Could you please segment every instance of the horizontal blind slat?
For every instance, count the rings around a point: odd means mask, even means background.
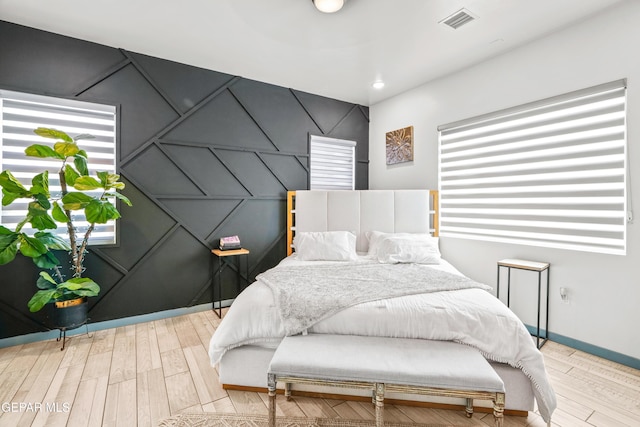
[[[90,103],[74,100],[48,97],[0,90],[0,118],[2,137],[0,141],[0,163],[3,169],[10,169],[16,178],[28,188],[33,177],[45,169],[49,171],[49,188],[53,197],[59,197],[61,189],[58,177],[60,162],[46,159],[29,158],[24,155],[24,149],[33,144],[43,144],[50,145],[56,141],[38,136],[33,131],[37,126],[58,129],[72,136],[82,134],[91,134],[96,138],[78,141],[80,148],[86,151],[90,160],[88,165],[89,173],[94,176],[98,170],[116,173],[116,108],[112,106]],[[0,207],[0,223],[13,229],[27,212],[27,205],[30,200],[19,200],[9,206]],[[104,224],[96,224],[91,236],[91,245],[116,243],[116,224],[114,220]],[[84,219],[84,211],[73,211],[74,221],[82,234],[90,224]],[[58,228],[52,231],[67,240],[66,225],[58,224]],[[22,230],[29,233],[36,232],[27,225]],[[96,190],[95,195],[101,194]]]
[[[441,235],[477,239],[622,254],[626,251],[626,82],[622,80],[549,99],[439,127],[440,149],[440,173]]]

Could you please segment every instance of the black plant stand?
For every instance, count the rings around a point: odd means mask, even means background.
[[[59,336],[56,341],[62,340],[62,346],[61,351],[64,350],[66,342],[66,331],[76,329],[84,325],[86,328],[86,334],[89,335],[88,326],[88,319],[87,315],[88,309],[86,298],[82,298],[82,302],[78,303],[65,301],[56,303],[57,306],[53,308],[52,316],[54,327],[59,330]]]
[[[62,351],[65,349],[66,337],[66,331],[76,329],[82,326],[82,325],[78,326],[75,326],[71,328],[58,328],[59,330],[59,337],[55,340],[58,342],[62,340],[62,346],[60,350]],[[88,326],[88,322],[86,321],[82,324],[85,326],[86,330],[86,334],[88,337],[89,333]]]

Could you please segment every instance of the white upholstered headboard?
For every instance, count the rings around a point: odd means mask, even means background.
[[[368,242],[365,235],[367,231],[427,233],[431,232],[434,236],[438,236],[438,190],[385,190],[335,191],[299,190],[288,192],[287,213],[287,255],[291,255],[293,238],[296,232],[321,231],[354,231],[357,237],[356,250],[360,252],[367,252]]]

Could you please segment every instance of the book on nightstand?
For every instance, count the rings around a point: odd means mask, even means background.
[[[234,250],[241,249],[241,245],[239,237],[237,235],[233,236],[232,236],[220,238],[219,243],[219,249],[224,251],[227,250]]]

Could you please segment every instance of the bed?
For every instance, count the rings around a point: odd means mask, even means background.
[[[209,350],[212,363],[218,365],[220,381],[226,389],[266,390],[266,372],[273,353],[284,336],[302,333],[356,335],[455,341],[479,349],[505,383],[506,394],[505,413],[523,415],[532,410],[536,399],[541,416],[548,422],[556,405],[555,395],[549,383],[542,356],[521,321],[491,293],[491,288],[466,277],[440,256],[437,246],[438,230],[438,192],[433,190],[366,190],[362,191],[305,191],[289,192],[287,206],[287,256],[274,268],[263,273],[237,297],[212,337]],[[423,400],[439,406],[465,404],[452,399],[399,395],[390,397],[398,401]],[[328,389],[310,388],[311,392],[328,393]],[[344,394],[357,394],[345,389]]]

